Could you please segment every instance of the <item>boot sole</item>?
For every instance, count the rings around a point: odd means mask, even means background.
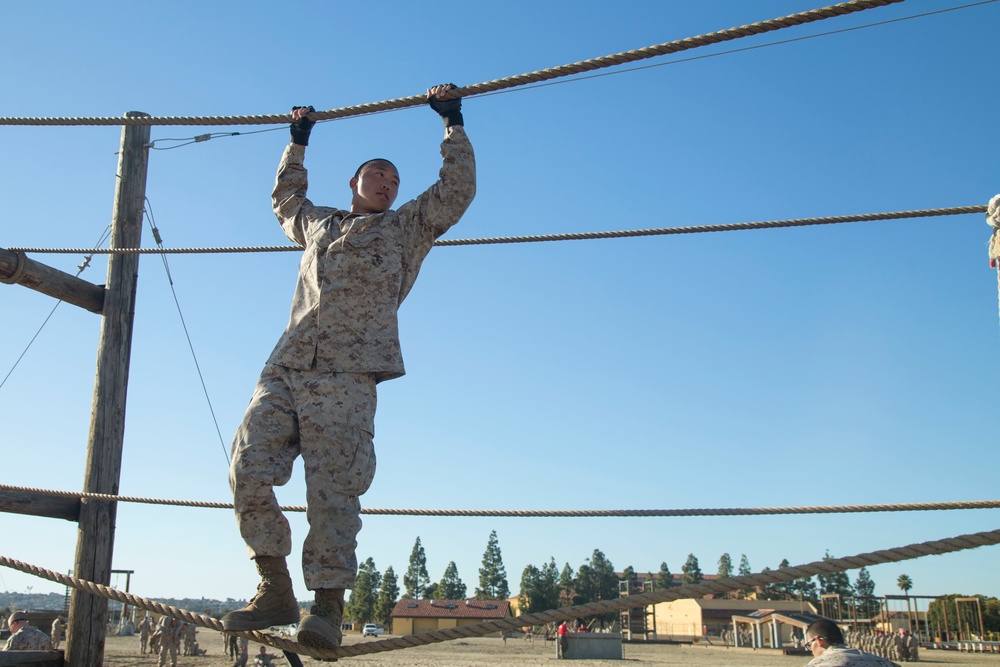
[[[300,618],[299,609],[285,613],[283,616],[274,616],[269,618],[257,620],[251,619],[223,619],[223,626],[225,630],[239,631],[258,630],[265,630],[273,626],[294,624],[299,622]]]

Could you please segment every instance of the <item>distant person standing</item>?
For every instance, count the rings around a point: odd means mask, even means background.
[[[140,623],[138,628],[140,639],[140,651],[142,655],[146,654],[148,645],[149,637],[151,629],[151,623],[150,618],[147,614]]]
[[[559,626],[557,631],[558,635],[558,657],[565,657],[568,646],[568,635],[569,629],[565,620]]]
[[[248,660],[248,639],[241,637],[238,640],[238,649],[237,656],[234,663],[234,667],[246,667]]]
[[[50,638],[53,650],[57,650],[63,638],[66,627],[66,620],[62,615],[58,615],[52,622],[50,634]]]
[[[2,650],[7,651],[21,650],[32,651],[51,650],[51,643],[49,638],[45,633],[30,625],[29,618],[26,612],[15,612],[8,618],[8,624],[11,634]]]
[[[172,667],[177,667],[177,655],[180,647],[182,627],[177,619],[171,618],[164,616],[161,620],[161,624],[158,630],[160,634],[159,641],[159,656],[158,667],[166,667],[167,659],[169,656]]]

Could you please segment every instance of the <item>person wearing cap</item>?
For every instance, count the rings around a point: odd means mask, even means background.
[[[350,210],[314,205],[307,197],[307,173],[303,162],[314,120],[309,118],[310,106],[292,109],[291,143],[285,148],[272,194],[273,209],[286,236],[303,248],[289,322],[266,364],[233,443],[230,480],[239,532],[260,575],[258,590],[247,606],[222,618],[225,631],[265,630],[269,627],[298,623],[297,641],[310,648],[329,649],[340,647],[345,590],[355,588],[357,573],[357,536],[361,528],[359,499],[370,487],[375,473],[374,425],[377,383],[405,375],[398,332],[398,313],[436,239],[458,222],[474,198],[476,186],[474,150],[465,131],[460,98],[446,99],[452,84],[429,88],[427,103],[443,120],[446,132],[440,150],[443,159],[438,181],[418,196],[393,210],[400,185],[399,171],[389,160],[378,158],[362,163],[348,183],[351,193]],[[285,558],[292,552],[291,530],[274,494],[274,487],[286,485],[300,456],[304,464],[308,530],[302,549],[302,566],[306,587],[315,593],[315,602],[302,619]]]
[[[2,650],[6,651],[19,650],[36,651],[51,650],[51,643],[49,638],[45,633],[30,625],[29,618],[26,612],[15,612],[8,618],[8,624],[11,634]]]
[[[821,618],[808,626],[805,633],[805,647],[812,652],[814,659],[807,663],[806,667],[900,667],[898,664],[882,657],[846,646],[842,632],[837,624],[833,620]]]

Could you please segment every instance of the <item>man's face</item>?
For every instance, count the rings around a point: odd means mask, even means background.
[[[814,657],[817,657],[823,653],[826,648],[821,637],[806,637],[807,645]]]
[[[365,166],[357,177],[351,179],[350,186],[354,194],[351,207],[351,211],[355,213],[383,213],[391,207],[398,193],[399,181],[399,176],[395,168],[388,163],[381,161],[375,161]]]

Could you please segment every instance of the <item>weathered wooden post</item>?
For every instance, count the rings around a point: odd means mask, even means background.
[[[109,259],[106,291],[99,344],[84,490],[91,493],[118,494],[123,444],[127,388],[139,261],[139,255],[112,254]],[[125,126],[122,132],[111,238],[111,248],[135,248],[140,246],[148,160],[149,126]],[[106,585],[110,584],[116,510],[116,502],[87,499],[81,504],[74,572],[75,577]],[[102,667],[104,652],[108,606],[106,599],[74,590],[71,600],[65,660],[70,667]],[[149,116],[140,112],[127,112],[129,118]]]

